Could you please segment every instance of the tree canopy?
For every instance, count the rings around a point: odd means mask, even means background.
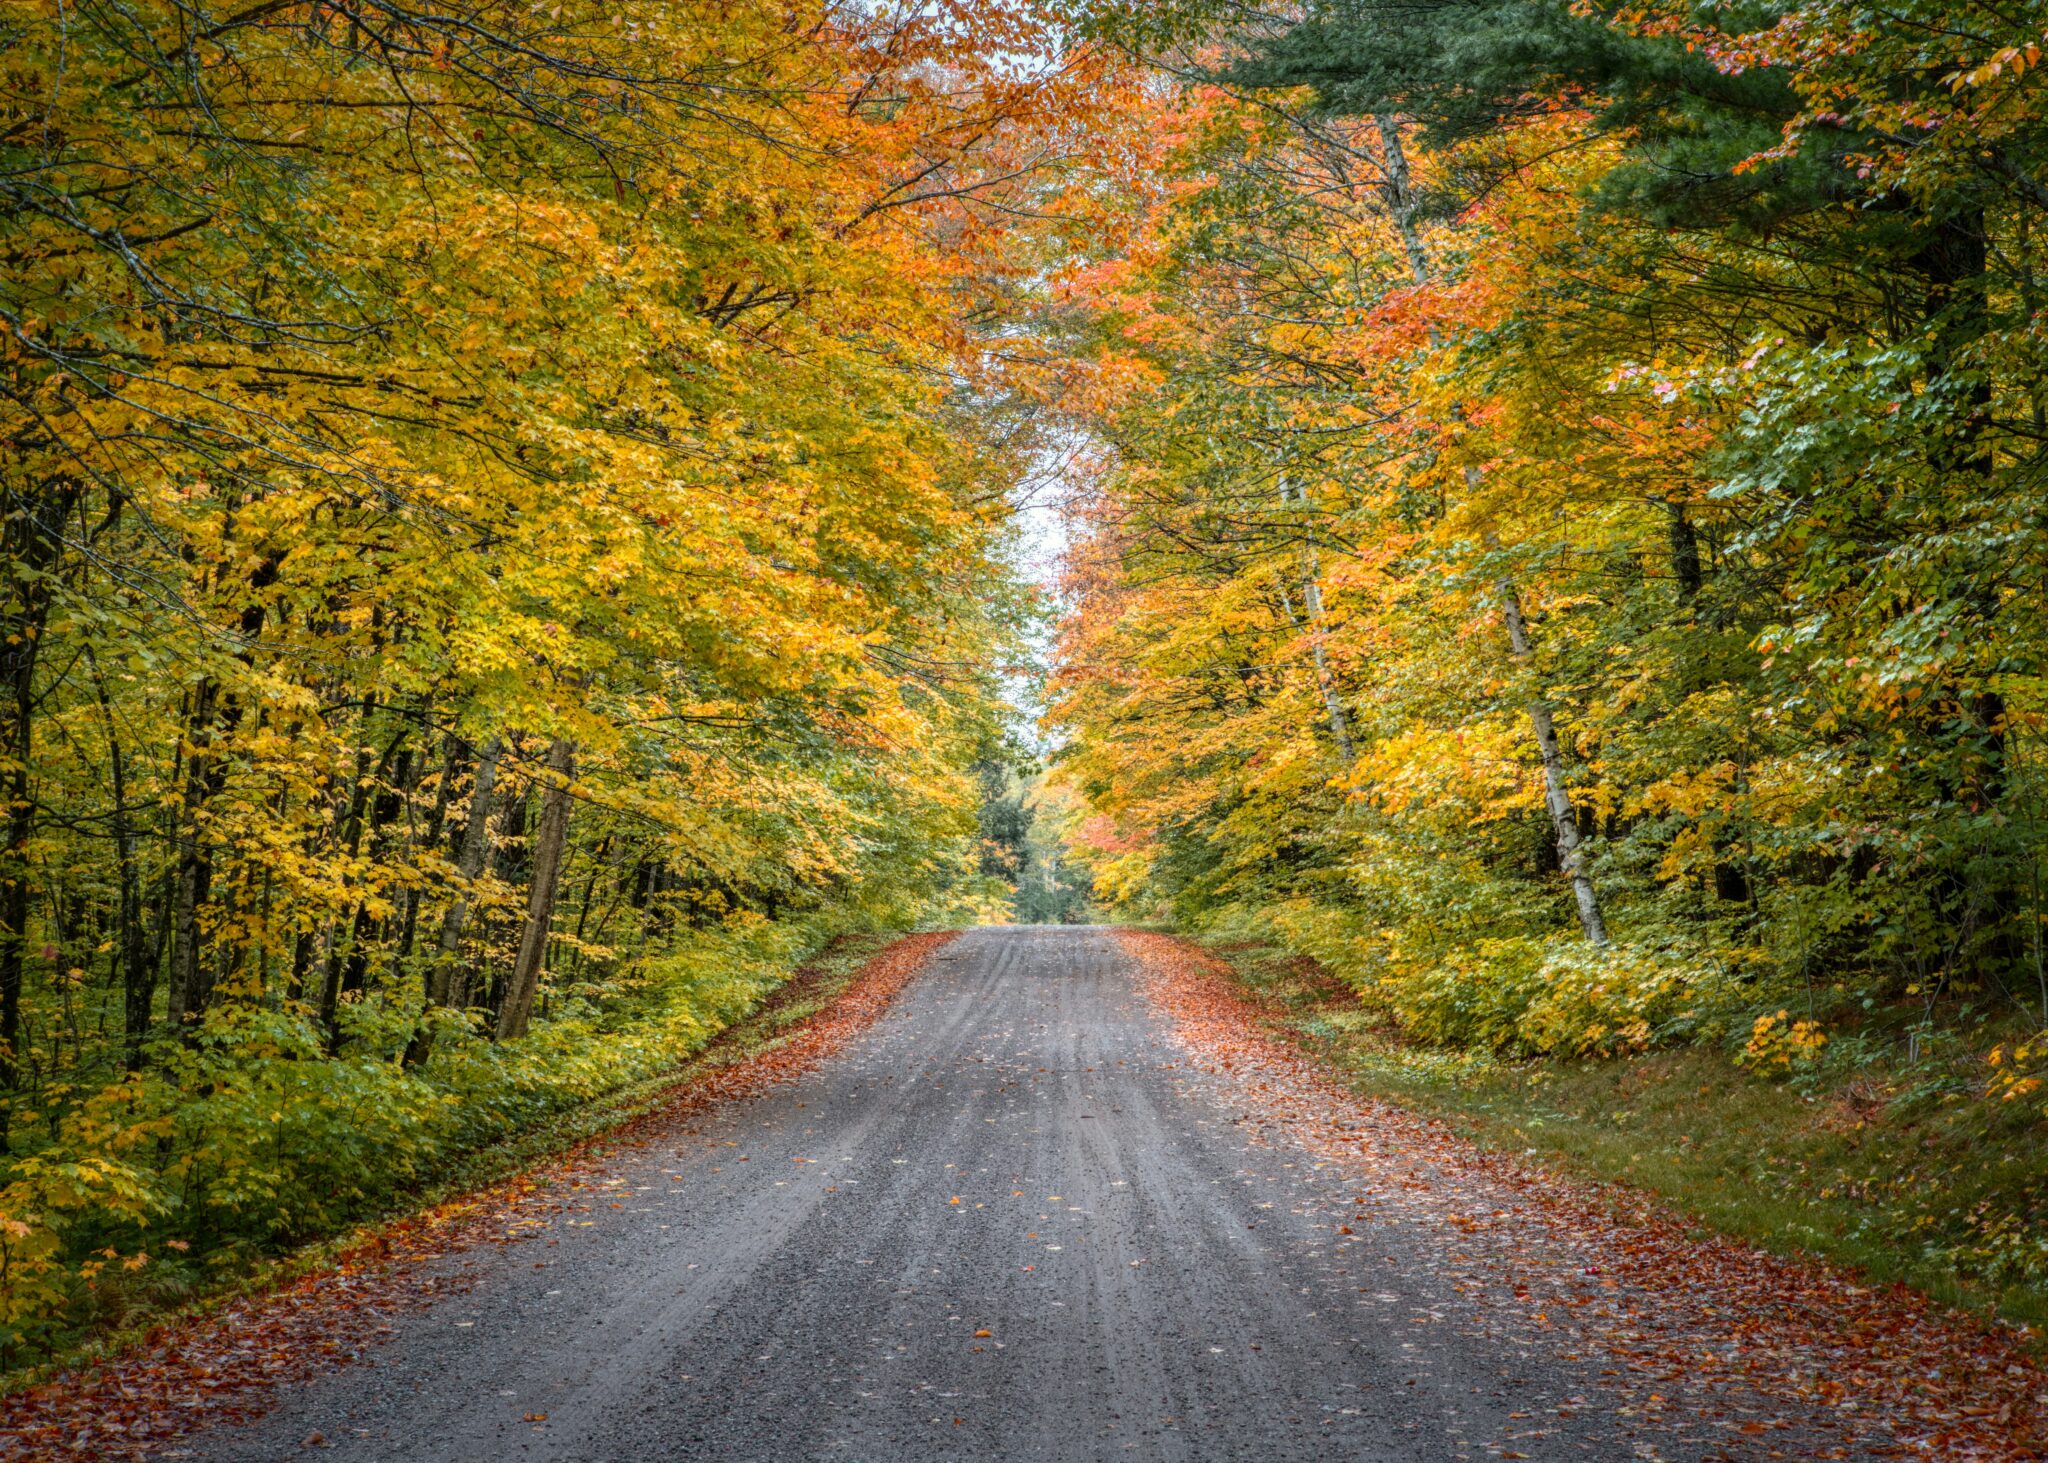
[[[2048,1022],[2041,925],[2042,418],[2039,25],[1981,5],[1594,8],[1516,1],[1412,5],[1350,0],[1277,15],[1218,5],[1103,20],[1180,79],[1162,99],[1144,244],[1072,276],[1076,347],[1123,387],[1077,413],[1097,452],[1058,677],[1065,775],[1095,813],[1080,835],[1106,892],[1196,926],[1256,925],[1328,961],[1413,1038],[1530,1053],[1604,1053],[1750,1027],[1750,1013],[1910,1007]]]
[[[1026,4],[971,7],[299,4],[16,4],[0,20],[0,379],[5,695],[0,697],[0,1121],[7,1143],[0,1333],[13,1342],[117,1301],[111,1274],[176,1268],[164,1236],[203,1254],[319,1233],[432,1160],[686,1051],[832,930],[986,906],[1007,887],[976,870],[974,765],[1008,744],[1000,680],[1033,604],[1007,553],[1007,496],[1029,455],[1050,372],[1015,328],[1042,262],[1086,216],[1075,138],[1112,134],[1125,85],[1109,55],[1061,45],[1057,17]]]

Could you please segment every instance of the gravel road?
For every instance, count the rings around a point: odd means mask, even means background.
[[[1451,1272],[1456,1236],[1414,1222],[1376,1226],[1358,1215],[1358,1179],[1250,1118],[1240,1078],[1195,1068],[1141,995],[1133,964],[1103,930],[1011,928],[971,931],[943,949],[879,1022],[804,1080],[682,1122],[670,1136],[606,1159],[588,1212],[563,1212],[531,1240],[450,1258],[474,1283],[394,1322],[395,1335],[364,1361],[297,1388],[259,1424],[201,1434],[170,1455],[217,1460],[654,1460],[1225,1459],[1745,1458],[1827,1455],[1828,1439],[1780,1419],[1767,1445],[1649,1406],[1608,1356],[1491,1313]]]

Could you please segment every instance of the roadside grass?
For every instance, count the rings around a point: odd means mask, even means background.
[[[424,1212],[586,1146],[591,1153],[603,1153],[603,1135],[667,1103],[678,1088],[718,1069],[754,1058],[788,1042],[803,1024],[838,1000],[868,961],[901,937],[902,932],[841,934],[769,990],[752,1010],[665,1070],[617,1088],[597,1101],[562,1110],[494,1143],[456,1157],[427,1182],[391,1196],[376,1214],[350,1229],[279,1254],[246,1250],[223,1253],[159,1278],[126,1309],[119,1323],[78,1335],[44,1359],[0,1373],[0,1399],[138,1345],[162,1326],[203,1316],[239,1297],[279,1287],[305,1274],[335,1264],[349,1252],[373,1241],[379,1230],[397,1220]]]
[[[1879,1282],[1901,1282],[1952,1306],[2014,1322],[2034,1349],[2048,1351],[2048,1132],[2037,1102],[2002,1102],[1985,1093],[1983,1053],[1999,1035],[1992,1023],[1942,1040],[1906,1031],[1904,1020],[1874,1019],[1839,1034],[1817,1071],[1780,1080],[1748,1073],[1717,1043],[1611,1059],[1519,1061],[1414,1046],[1311,960],[1262,945],[1220,942],[1206,946],[1269,1011],[1276,1030],[1332,1064],[1358,1091],[1437,1117],[1483,1148],[1523,1154],[1554,1170],[1650,1191],[1707,1227],[1782,1253],[1815,1252]]]
[[[800,965],[748,1013],[670,1069],[617,1090],[599,1102],[561,1113],[503,1141],[464,1156],[431,1191],[408,1197],[383,1218],[428,1208],[466,1192],[490,1185],[565,1152],[664,1104],[675,1088],[719,1068],[747,1060],[787,1043],[799,1026],[837,1001],[867,962],[901,937],[903,933],[841,935]]]

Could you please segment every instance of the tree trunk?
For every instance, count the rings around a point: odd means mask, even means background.
[[[125,758],[105,681],[97,661],[87,653],[105,726],[112,800],[111,830],[116,846],[118,885],[114,951],[123,989],[124,1060],[127,1071],[138,1071],[142,1064],[142,1047],[148,1031],[155,986],[155,970],[149,958],[143,924],[141,883],[137,860],[135,832],[129,817]]]
[[[574,743],[558,736],[552,744],[546,764],[550,775],[533,841],[529,906],[517,957],[499,1017],[496,1034],[502,1040],[526,1034],[548,943],[569,818]]]
[[[365,704],[349,794],[337,832],[351,864],[359,852],[372,793],[372,783],[382,779],[409,728],[402,724],[391,743],[372,768],[369,723],[377,708],[373,698]],[[339,938],[334,922],[328,925],[319,1016],[322,1026],[332,1035],[337,1029],[339,1005],[344,985],[345,966],[360,932],[362,908],[360,901],[349,917],[349,938]]]
[[[1397,118],[1385,112],[1374,115],[1375,128],[1381,142],[1391,210],[1402,240],[1412,275],[1418,284],[1426,283],[1430,273],[1428,257],[1416,222],[1416,203]]]
[[[218,683],[208,676],[196,687],[190,723],[191,744],[178,826],[175,934],[169,980],[168,1024],[174,1033],[187,1034],[203,1011],[211,975],[202,955],[198,913],[209,900],[212,873],[211,854],[200,826],[213,781],[211,747],[218,705]]]
[[[390,831],[400,814],[409,808],[412,789],[412,770],[416,762],[409,747],[404,746],[412,728],[404,722],[378,765],[376,787],[368,803],[368,864],[372,869],[386,867],[390,864]],[[339,988],[343,995],[368,990],[373,950],[384,938],[385,921],[373,914],[368,898],[358,902]]]
[[[1310,626],[1312,661],[1330,729],[1341,759],[1347,767],[1354,759],[1355,754],[1347,717],[1326,658],[1323,642],[1324,611],[1319,586],[1315,577],[1312,557],[1311,568],[1303,583],[1303,593],[1307,619]]]
[[[1690,608],[1703,586],[1703,573],[1697,536],[1684,503],[1673,499],[1666,499],[1668,538],[1673,572],[1678,588],[1678,600],[1681,608]]]
[[[1571,882],[1580,922],[1587,940],[1595,946],[1605,946],[1608,937],[1594,885],[1585,869],[1576,816],[1567,790],[1563,760],[1551,708],[1539,693],[1530,702],[1529,715],[1543,765],[1546,805],[1552,820],[1560,866]],[[1513,655],[1525,666],[1531,658],[1531,648],[1520,603],[1512,581],[1503,577],[1498,584]]]
[[[501,738],[494,738],[479,755],[457,866],[461,882],[442,922],[435,956],[429,968],[426,996],[429,1006],[452,1005],[460,942],[466,923],[473,886],[483,871],[489,853],[491,803],[502,746]]]
[[[416,939],[418,917],[423,895],[418,873],[419,848],[434,849],[440,845],[455,781],[461,769],[464,746],[461,738],[451,733],[446,737],[443,765],[433,806],[425,830],[416,840],[408,836],[408,862],[413,871],[413,878],[407,891],[398,948],[398,960],[401,968],[410,962]],[[431,978],[430,972],[425,982],[430,994]]]
[[[1343,765],[1349,767],[1355,755],[1347,717],[1327,663],[1324,645],[1324,610],[1319,584],[1319,561],[1314,546],[1311,542],[1303,548],[1302,594],[1313,669],[1329,729]],[[1293,628],[1300,629],[1283,585],[1280,591],[1282,608]],[[1282,508],[1290,507],[1294,499],[1284,475],[1278,484]]]
[[[220,680],[208,674],[195,690],[191,729],[192,752],[187,766],[179,833],[179,926],[170,980],[169,1013],[171,1030],[190,1036],[205,1011],[215,983],[216,968],[202,957],[198,914],[210,898],[213,852],[202,829],[206,808],[226,785],[227,765],[214,749],[221,738],[239,725],[243,708],[231,688],[224,695]],[[265,555],[250,575],[246,598],[237,621],[244,647],[237,659],[253,669],[255,644],[267,613],[261,593],[276,582],[282,554],[275,550]]]
[[[1594,884],[1585,866],[1576,819],[1567,790],[1563,759],[1551,709],[1540,693],[1531,700],[1529,716],[1544,772],[1545,799],[1555,833],[1560,866],[1571,881],[1580,922],[1588,942],[1600,947],[1609,942]],[[1428,283],[1428,260],[1415,219],[1416,208],[1397,119],[1383,112],[1374,118],[1383,151],[1392,209],[1416,283]],[[1514,658],[1525,665],[1532,655],[1516,584],[1505,575],[1497,583]],[[1462,471],[1468,487],[1477,487],[1479,469],[1466,464]]]
[[[4,617],[0,617],[0,731],[0,763],[5,769],[0,795],[5,801],[5,841],[0,850],[0,1091],[12,1093],[19,1068],[22,987],[26,965],[29,917],[34,904],[29,862],[36,820],[30,769],[33,753],[34,678],[42,635],[46,626],[63,545],[63,524],[79,501],[81,489],[74,483],[62,480],[27,500],[13,494],[0,544],[16,569]],[[0,1105],[0,1141],[6,1134],[8,1105]]]

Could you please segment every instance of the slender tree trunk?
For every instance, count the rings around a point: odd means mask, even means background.
[[[0,1091],[13,1092],[20,1066],[21,1002],[30,912],[33,904],[29,852],[34,830],[34,814],[27,758],[32,696],[10,696],[16,711],[15,738],[7,750],[13,762],[6,776],[5,793],[7,804],[4,869],[0,869]],[[11,657],[32,659],[33,645],[0,650]],[[0,1102],[0,1142],[4,1142],[10,1103]],[[29,679],[33,669],[25,668],[15,673],[23,683]]]
[[[1555,834],[1560,865],[1571,882],[1580,923],[1588,941],[1598,947],[1609,943],[1596,889],[1585,866],[1576,817],[1568,793],[1563,759],[1552,710],[1540,693],[1532,698],[1528,712],[1544,773],[1546,802]],[[1427,284],[1430,274],[1429,263],[1416,220],[1416,207],[1397,118],[1382,112],[1374,118],[1382,149],[1393,212],[1416,283]],[[1497,583],[1514,659],[1525,665],[1531,660],[1531,648],[1516,584],[1504,575]],[[1462,470],[1468,487],[1478,486],[1478,468],[1468,465]]]
[[[1418,284],[1426,283],[1430,275],[1429,259],[1416,221],[1417,208],[1397,117],[1384,112],[1375,114],[1374,121],[1382,148],[1384,167],[1392,213],[1403,242],[1411,273]]]
[[[1683,608],[1690,608],[1703,587],[1703,573],[1697,535],[1684,503],[1675,499],[1666,499],[1668,537],[1673,573],[1677,583],[1679,605]]]
[[[1530,702],[1529,715],[1543,765],[1546,803],[1553,825],[1560,866],[1571,882],[1580,922],[1588,942],[1603,947],[1609,939],[1594,885],[1585,868],[1576,815],[1568,793],[1563,759],[1551,708],[1539,693]],[[1519,663],[1528,664],[1532,651],[1519,599],[1511,581],[1503,577],[1498,584],[1513,654]]]
[[[591,871],[578,907],[574,938],[577,949],[573,952],[574,964],[572,970],[581,971],[585,958],[582,952],[582,945],[589,926],[596,886],[607,867],[605,860],[611,849],[612,839],[608,833],[593,852]],[[771,911],[768,917],[772,920],[774,916]]]
[[[379,764],[376,777],[377,786],[368,803],[368,866],[375,870],[391,865],[390,831],[401,812],[409,807],[415,758],[406,743],[412,728],[402,721],[398,732]],[[385,936],[386,922],[374,913],[370,899],[366,898],[357,903],[347,957],[343,965],[340,990],[343,994],[366,991],[369,987],[372,953]]]
[[[142,913],[142,895],[134,831],[128,810],[125,754],[104,679],[97,661],[87,653],[105,726],[112,800],[111,830],[116,846],[118,876],[114,950],[123,989],[123,1023],[125,1066],[130,1072],[141,1069],[143,1044],[149,1028],[156,974],[148,956]]]
[[[453,901],[443,917],[435,956],[428,971],[426,996],[429,1006],[452,1005],[460,942],[467,920],[474,884],[482,874],[490,849],[491,802],[502,748],[501,738],[494,738],[479,755],[457,866],[460,881]]]
[[[286,985],[285,998],[288,1002],[298,1002],[303,996],[307,977],[311,970],[316,943],[316,937],[310,929],[301,929],[294,939],[291,963]]]
[[[399,945],[398,958],[401,966],[409,962],[415,945],[418,919],[423,893],[417,872],[419,848],[435,849],[440,844],[455,781],[460,771],[464,746],[461,738],[451,733],[446,740],[443,766],[432,810],[423,834],[415,840],[409,837],[409,861],[414,871],[413,881],[407,891]],[[423,983],[431,990],[431,973]]]
[[[1302,550],[1302,594],[1313,668],[1329,728],[1343,764],[1348,767],[1355,755],[1348,719],[1326,658],[1324,606],[1319,583],[1319,555],[1311,541]],[[1284,477],[1279,484],[1282,506],[1290,505],[1295,500]],[[1287,604],[1283,590],[1283,608]]]
[[[21,999],[26,960],[27,928],[34,897],[29,877],[28,856],[34,822],[25,763],[7,777],[8,809],[4,874],[0,874],[0,1090],[13,1093],[20,1067],[19,1053],[22,1026]],[[12,1102],[0,1102],[0,1143],[4,1143]]]
[[[517,1038],[527,1031],[550,934],[554,906],[565,846],[571,800],[569,788],[573,772],[573,743],[559,736],[551,745],[547,761],[549,778],[534,839],[528,912],[517,957],[499,1017],[496,1035],[501,1039]]]
[[[217,677],[206,675],[195,690],[191,729],[192,752],[187,763],[179,829],[179,918],[169,997],[171,1029],[189,1036],[203,1015],[213,990],[217,967],[202,958],[198,913],[209,901],[213,872],[213,851],[203,827],[207,807],[226,785],[227,766],[215,749],[221,738],[239,725],[243,708],[231,689],[225,694]],[[282,554],[275,551],[266,554],[251,574],[237,626],[244,646],[238,658],[253,669],[255,645],[267,613],[261,593],[276,582]]]
[[[1307,624],[1311,638],[1312,667],[1324,707],[1326,724],[1338,749],[1341,761],[1347,766],[1355,759],[1355,751],[1347,719],[1329,674],[1316,622],[1317,615],[1308,610],[1308,595],[1304,594],[1304,616],[1297,617],[1285,585],[1280,585],[1279,590],[1281,605],[1291,627],[1299,633]],[[1319,613],[1320,596],[1316,595],[1314,603]]]
[[[341,842],[352,864],[360,849],[372,792],[372,781],[380,780],[409,729],[403,726],[372,769],[369,721],[376,709],[374,701],[365,706],[349,794],[340,828]],[[348,918],[349,936],[341,939],[333,922],[328,926],[320,1007],[320,1022],[331,1035],[336,1031],[346,965],[360,931],[362,910],[360,900]]]
[[[168,1021],[172,1032],[186,1034],[202,1014],[210,981],[208,967],[203,958],[198,913],[209,901],[212,873],[211,854],[201,826],[214,777],[210,752],[218,710],[218,683],[208,676],[196,687],[190,722],[190,747],[178,827],[176,919],[169,985]]]
[[[167,867],[156,883],[155,907],[156,918],[150,939],[149,968],[153,980],[160,979],[164,971],[174,937],[176,924],[175,903],[177,880],[175,867]]]
[[[0,795],[5,801],[4,847],[0,847],[0,1092],[12,1093],[20,1066],[21,1000],[26,963],[29,919],[34,903],[29,856],[36,820],[30,768],[33,756],[34,677],[63,547],[63,525],[80,500],[80,486],[65,479],[27,497],[11,491],[0,497],[0,545],[16,570],[5,612],[0,617],[0,767]],[[0,1142],[4,1142],[10,1104],[0,1104]]]
[[[1332,674],[1327,663],[1324,643],[1324,615],[1322,599],[1311,559],[1310,573],[1304,578],[1303,591],[1306,614],[1310,629],[1313,667],[1324,704],[1329,726],[1343,762],[1347,765],[1353,761],[1355,754],[1347,717]]]

